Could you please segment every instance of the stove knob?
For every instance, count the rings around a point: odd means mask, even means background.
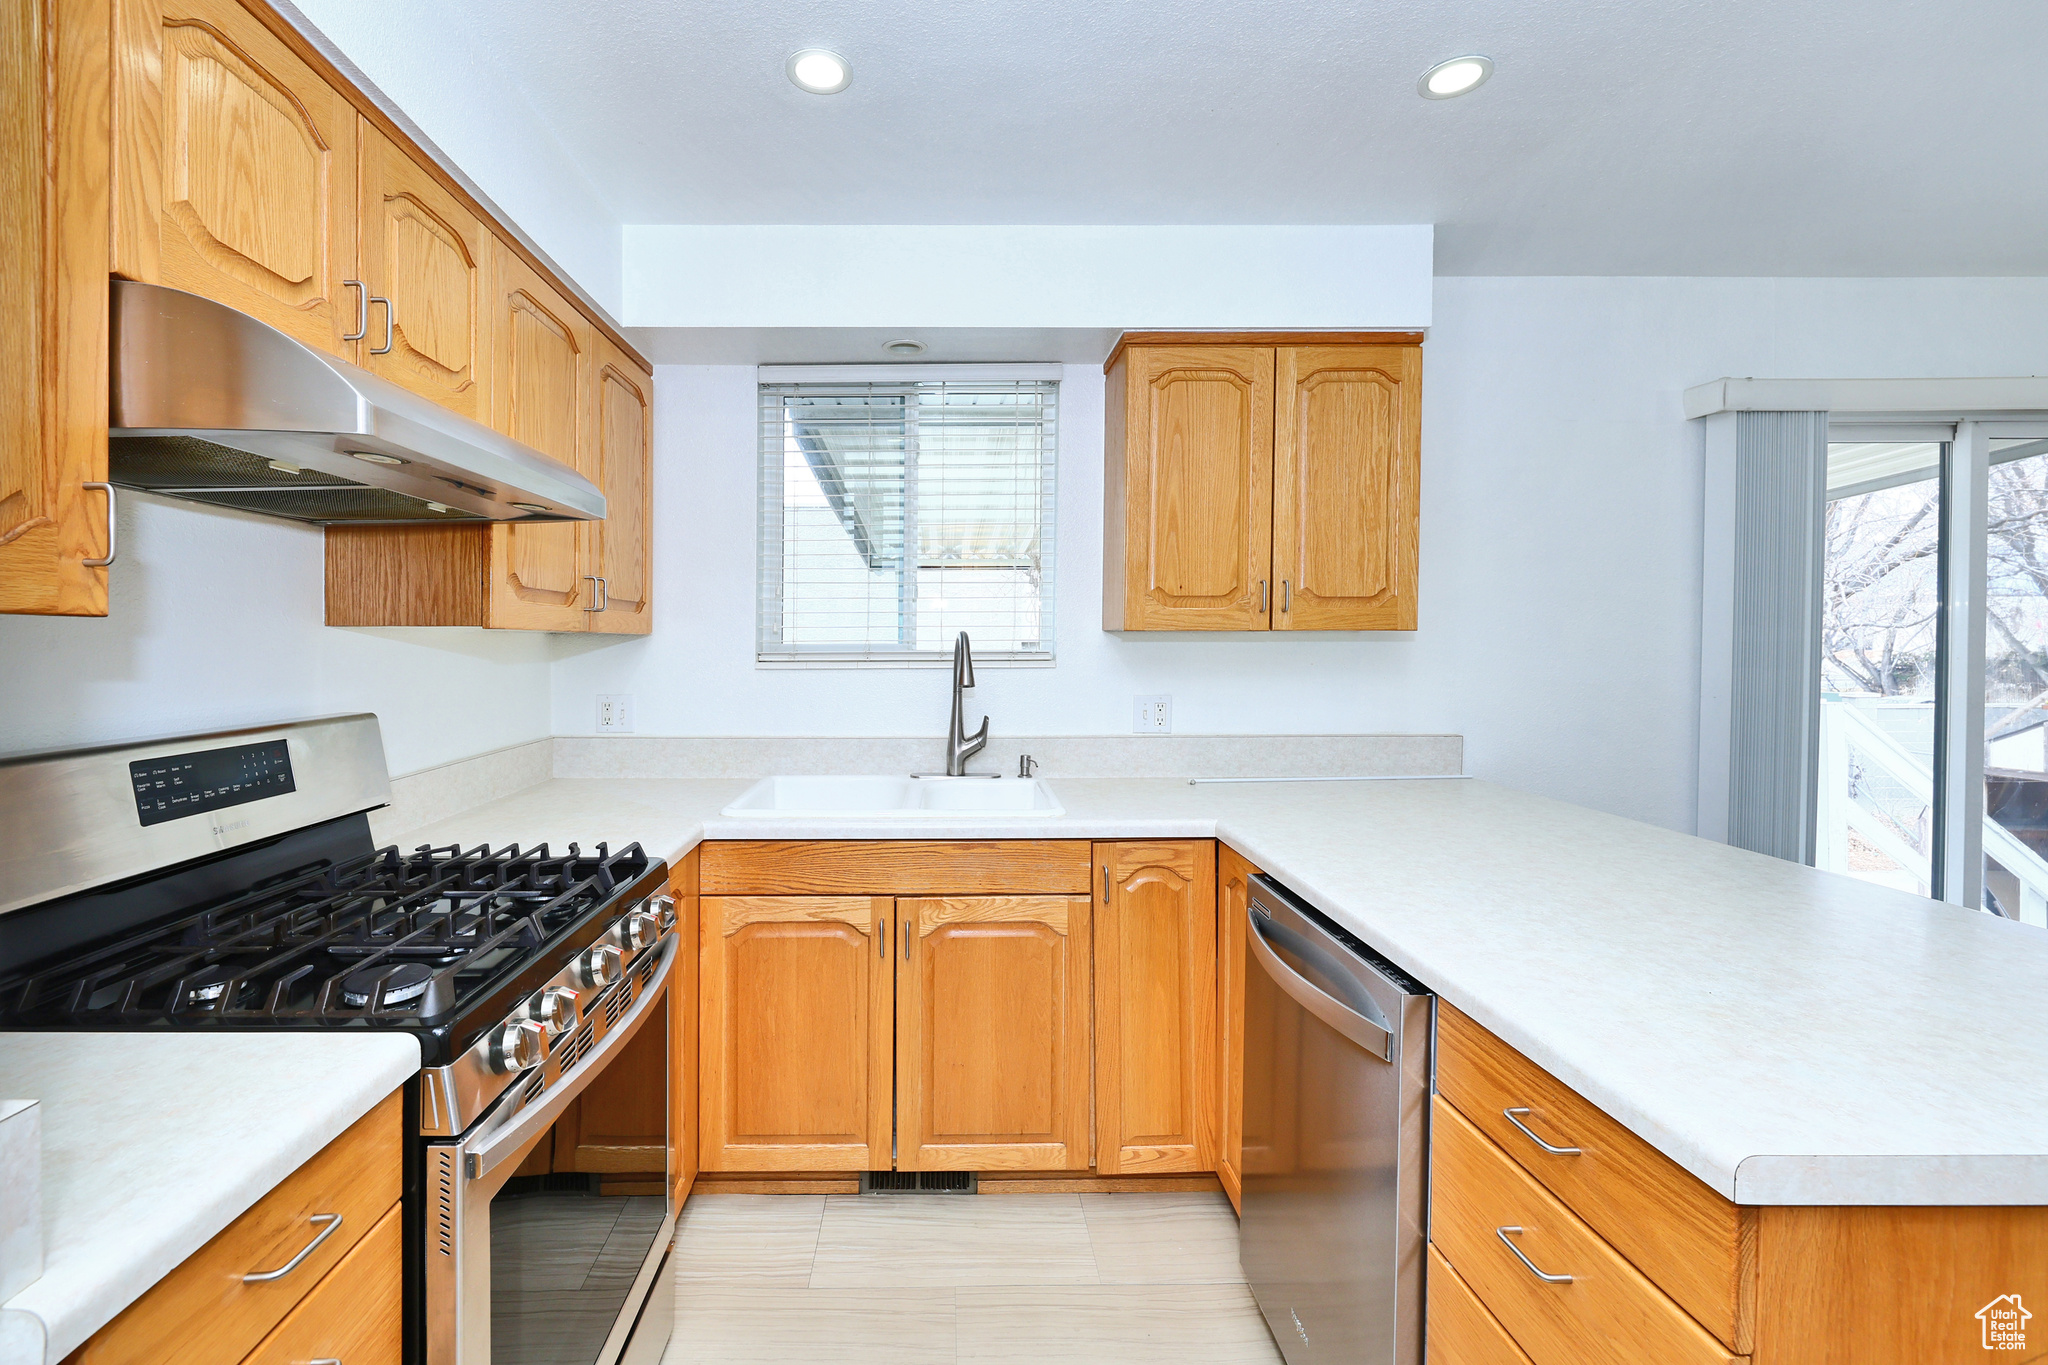
[[[575,969],[578,980],[587,987],[601,988],[618,979],[623,971],[623,956],[617,948],[609,945],[599,945],[588,950],[577,959]]]
[[[677,919],[675,897],[664,894],[651,897],[647,903],[648,910],[655,914],[661,930],[666,931],[674,927]]]
[[[498,1075],[523,1071],[541,1063],[546,1054],[547,1034],[542,1025],[532,1020],[515,1020],[504,1025],[492,1039],[489,1060],[490,1069]]]
[[[636,952],[647,947],[656,941],[662,927],[654,914],[636,912],[627,916],[621,930],[622,940],[628,948]]]
[[[580,1021],[580,998],[574,990],[564,987],[553,987],[542,992],[531,1000],[528,1011],[529,1017],[538,1021],[551,1038],[574,1029]]]

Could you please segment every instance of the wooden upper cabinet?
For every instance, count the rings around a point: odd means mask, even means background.
[[[364,307],[360,317],[367,334],[358,347],[358,361],[367,369],[467,417],[488,421],[491,413],[483,377],[489,348],[483,318],[490,237],[480,221],[431,175],[366,119],[360,121],[360,230],[358,278],[369,295],[388,302]]]
[[[700,1168],[704,1171],[796,1171],[889,1169],[892,1137],[893,965],[888,951],[897,938],[889,929],[893,901],[885,897],[704,897],[700,990]]]
[[[1097,1169],[1103,1175],[1206,1171],[1213,1169],[1216,1149],[1215,990],[1215,844],[1211,841],[1156,840],[1096,844],[1098,876],[1095,939]]]
[[[1087,1167],[1090,1090],[1089,983],[1091,900],[1085,896],[1001,896],[897,900],[898,985],[896,998],[899,1170],[1073,1170]]]
[[[1413,630],[1416,626],[1415,586],[1418,520],[1420,347],[1410,345],[1277,347],[1275,357],[1276,410],[1273,449],[1273,575],[1281,584],[1280,610],[1271,618],[1274,630]]]
[[[522,259],[497,242],[491,299],[492,361],[492,425],[502,432],[596,481],[598,470],[586,408],[595,373],[596,332],[586,319]],[[595,594],[586,563],[593,528],[588,523],[558,522],[493,527],[490,539],[490,625],[565,631],[585,630]]]
[[[1109,378],[1106,494],[1109,516],[1104,582],[1106,628],[1114,630],[1241,630],[1265,628],[1271,529],[1273,351],[1269,348],[1217,346],[1127,347]]]
[[[0,612],[105,616],[113,511],[107,477],[109,128],[106,111],[109,12],[105,0],[77,0],[61,5],[14,3],[0,17],[0,236],[0,385]]]
[[[237,308],[320,350],[353,359],[352,331],[358,314],[353,292],[345,287],[357,257],[357,111],[347,95],[321,76],[235,0],[117,0],[115,270],[130,277],[197,293]]]
[[[1127,334],[1110,358],[1106,394],[1104,628],[1108,630],[1353,630],[1414,628],[1419,464],[1420,335],[1390,334]]]
[[[601,632],[645,634],[651,630],[651,379],[606,338],[596,338],[597,360],[594,401],[590,405],[591,430],[588,439],[596,464],[595,478],[607,500],[607,517],[591,529],[591,574],[599,578],[597,610],[590,614],[590,629]]]

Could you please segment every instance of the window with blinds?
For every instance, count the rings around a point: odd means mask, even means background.
[[[888,382],[763,382],[760,386],[760,496],[758,658],[763,663],[911,664],[949,660],[956,634],[968,632],[977,660],[1051,663],[1053,655],[1053,545],[1058,381],[1051,379],[950,378]]]

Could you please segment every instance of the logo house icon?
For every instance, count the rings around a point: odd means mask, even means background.
[[[1989,1351],[2009,1351],[2024,1350],[2026,1345],[2025,1325],[2033,1315],[2024,1307],[2018,1293],[1998,1297],[1976,1312],[1975,1316],[1982,1325],[1982,1347]]]

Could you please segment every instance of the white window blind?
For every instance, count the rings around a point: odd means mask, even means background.
[[[760,497],[758,657],[762,663],[916,664],[949,660],[957,632],[969,633],[977,661],[1051,662],[1053,650],[1053,543],[1056,454],[1057,380],[952,377],[932,380],[763,382],[760,386]]]

